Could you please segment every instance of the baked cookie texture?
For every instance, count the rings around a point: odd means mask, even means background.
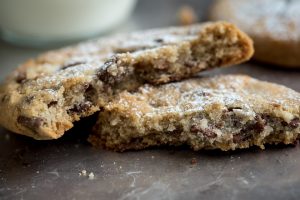
[[[250,35],[250,37],[254,40],[255,52],[254,58],[258,60],[278,65],[289,67],[300,67],[300,0],[250,0],[217,0],[211,9],[210,19],[215,20],[225,20],[233,23]]]
[[[261,81],[242,75],[225,75],[221,76],[190,79],[175,83],[171,83],[159,86],[144,85],[139,88],[137,92],[132,93],[125,91],[121,93],[100,112],[98,121],[94,128],[94,134],[90,135],[89,140],[93,145],[116,151],[122,151],[134,149],[142,149],[147,147],[165,145],[188,145],[195,150],[208,149],[234,150],[240,148],[247,148],[251,146],[258,146],[264,149],[264,144],[276,144],[280,143],[289,144],[295,142],[300,133],[300,94],[290,89],[280,85]]]
[[[29,60],[16,69],[7,79],[0,89],[0,124],[11,131],[38,139],[56,139],[63,135],[66,130],[72,128],[73,122],[77,121],[98,111],[111,100],[114,95],[124,90],[132,91],[145,83],[158,84],[182,79],[194,75],[199,72],[207,69],[235,64],[248,60],[253,55],[253,47],[251,39],[233,25],[225,22],[216,22],[183,27],[177,27],[145,31],[124,35],[112,36],[45,53],[34,59]]]

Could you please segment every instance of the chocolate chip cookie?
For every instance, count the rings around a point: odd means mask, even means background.
[[[133,149],[142,149],[147,147],[165,145],[188,145],[195,150],[208,149],[234,150],[240,148],[247,148],[251,146],[257,146],[264,148],[265,143],[276,144],[280,143],[291,144],[300,136],[300,113],[299,109],[300,101],[300,94],[288,88],[277,84],[260,81],[244,75],[224,75],[214,77],[189,79],[184,81],[157,86],[145,85],[139,88],[137,92],[122,92],[100,112],[97,124],[94,128],[94,134],[90,136],[89,141],[94,145],[117,151],[121,151]]]
[[[258,60],[286,67],[300,67],[300,0],[250,0],[218,0],[214,5],[211,12],[211,19],[216,20],[226,20],[235,24],[244,31],[249,34],[252,39],[254,40],[255,52],[254,58]]]
[[[0,89],[0,124],[11,131],[38,139],[55,139],[63,135],[66,130],[72,128],[73,122],[77,121],[98,111],[111,100],[114,95],[124,90],[133,91],[144,83],[159,84],[182,79],[194,75],[198,72],[212,68],[236,64],[249,59],[253,53],[252,42],[247,35],[242,32],[233,25],[228,23],[218,22],[220,23],[208,23],[190,26],[151,30],[125,35],[112,36],[53,51],[48,52],[28,61],[15,70]]]

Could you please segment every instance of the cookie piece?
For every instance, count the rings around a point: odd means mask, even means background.
[[[89,137],[89,141],[94,145],[117,151],[121,151],[133,149],[141,149],[152,146],[169,145],[188,145],[195,150],[206,149],[220,149],[225,151],[256,146],[263,148],[266,143],[275,144],[279,143],[290,144],[296,140],[300,133],[300,106],[300,94],[286,87],[272,83],[260,81],[250,77],[241,75],[225,75],[213,77],[189,79],[185,81],[158,86],[144,85],[136,93],[124,92],[120,93],[116,99],[104,107],[104,111],[100,112],[97,124],[94,128],[94,134]]]
[[[113,95],[123,90],[133,90],[145,83],[159,84],[181,79],[211,68],[235,64],[249,59],[253,52],[252,42],[249,37],[230,24],[221,22],[182,27],[166,28],[104,38],[46,53],[25,63],[10,75],[7,81],[0,90],[0,124],[11,131],[38,139],[57,139],[73,126],[73,122],[99,111],[102,106],[109,102]]]
[[[300,11],[299,13],[300,5],[300,1],[296,0],[250,0],[218,0],[212,8],[211,15],[211,20],[224,20],[229,21],[235,24],[244,31],[249,34],[252,39],[254,40],[255,52],[254,58],[260,61],[267,62],[273,64],[289,67],[300,67]]]

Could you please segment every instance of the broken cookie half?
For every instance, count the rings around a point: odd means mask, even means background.
[[[247,148],[251,146],[258,146],[263,148],[266,143],[275,144],[280,143],[289,144],[295,142],[300,133],[300,94],[290,89],[280,85],[261,81],[242,75],[224,75],[207,78],[196,78],[174,83],[157,86],[146,85],[141,87],[135,93],[125,92],[120,93],[116,99],[104,107],[104,111],[100,113],[97,124],[94,128],[94,134],[89,137],[89,141],[94,145],[117,151],[121,151],[133,149],[142,149],[147,147],[163,145],[188,145],[195,150],[210,149],[233,150],[239,148]]]
[[[190,26],[161,29],[139,32],[127,35],[121,35],[104,38],[46,53],[23,64],[7,78],[7,80],[0,90],[0,124],[11,131],[38,139],[57,139],[73,126],[73,122],[77,121],[98,111],[111,100],[114,95],[125,90],[132,91],[145,83],[158,84],[182,79],[194,75],[198,72],[212,68],[235,64],[248,60],[253,55],[253,47],[251,39],[233,25],[225,22],[218,22]]]

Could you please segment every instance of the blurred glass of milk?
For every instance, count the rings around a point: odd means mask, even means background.
[[[55,45],[90,37],[110,30],[118,25],[128,17],[132,11],[137,0],[0,0],[0,25],[2,38],[10,42],[23,45],[38,46],[44,46]]]

